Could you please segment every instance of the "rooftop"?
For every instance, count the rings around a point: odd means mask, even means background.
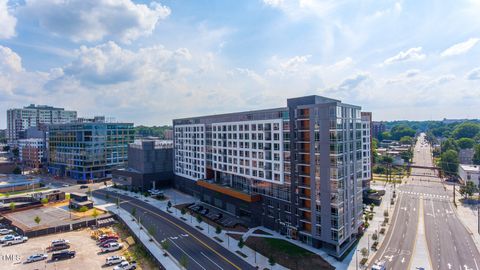
[[[465,171],[476,172],[480,172],[480,165],[461,164],[459,166]]]
[[[22,175],[4,174],[0,174],[0,187],[5,188],[3,187],[19,186],[31,184],[35,184],[40,182],[40,178],[30,176]]]

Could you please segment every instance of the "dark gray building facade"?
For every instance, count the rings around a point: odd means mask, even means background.
[[[173,181],[173,145],[171,141],[145,140],[140,140],[129,145],[128,150],[128,164],[127,168],[115,170],[112,174],[112,177],[115,183],[129,185],[139,190],[145,191],[154,188],[156,189],[171,186]]]

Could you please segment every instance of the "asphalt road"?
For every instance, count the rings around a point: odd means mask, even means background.
[[[218,244],[213,240],[207,237],[194,228],[141,200],[113,192],[102,190],[95,190],[92,195],[105,200],[105,193],[108,192],[112,201],[117,200],[113,198],[119,197],[121,200],[120,206],[131,213],[132,208],[136,208],[136,216],[140,218],[141,224],[146,228],[153,228],[155,231],[155,239],[159,242],[164,240],[169,241],[169,251],[179,262],[182,257],[186,257],[188,261],[186,269],[219,270],[234,269],[238,270],[243,269],[255,269],[255,268],[228,250]],[[232,251],[237,249],[232,244]]]
[[[480,270],[480,254],[473,241],[471,236],[459,219],[452,203],[451,195],[446,192],[441,179],[436,176],[434,170],[413,168],[412,175],[405,184],[397,188],[398,199],[392,219],[392,223],[380,248],[371,263],[384,261],[387,269],[416,269],[416,267],[427,267],[427,269],[437,269]],[[418,140],[414,150],[414,156],[413,161],[415,165],[432,167],[431,147],[425,141],[422,135]],[[415,252],[415,245],[418,235],[418,226],[424,226],[426,242],[429,257],[424,259],[424,265],[412,265],[412,257]],[[423,209],[423,222],[419,225],[419,206]]]
[[[392,219],[390,227],[386,235],[383,243],[376,254],[372,262],[384,261],[387,269],[407,269],[412,257],[416,238],[419,213],[419,200],[416,196],[405,193],[399,193],[397,197],[397,201],[393,215],[392,215],[390,210],[390,216]],[[391,198],[384,198],[388,200]]]
[[[425,231],[431,266],[434,269],[457,269],[461,270],[474,269],[480,270],[480,254],[475,245],[471,236],[459,219],[452,203],[452,199],[451,195],[445,191],[442,181],[437,177],[422,177],[412,182],[418,182],[416,191],[423,197]],[[415,157],[417,165],[424,166],[432,166],[431,149],[429,145],[421,145],[424,137],[420,137],[419,142],[416,147]],[[430,174],[429,170],[419,169],[419,174]]]

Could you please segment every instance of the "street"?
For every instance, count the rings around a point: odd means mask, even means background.
[[[391,226],[381,247],[373,259],[372,263],[384,261],[387,269],[416,269],[421,266],[427,269],[457,269],[462,270],[475,269],[479,270],[480,254],[467,230],[459,219],[452,203],[452,197],[446,191],[440,178],[435,175],[434,171],[430,169],[412,168],[411,176],[407,179],[407,183],[397,188],[398,197]],[[413,163],[417,166],[433,167],[431,148],[425,141],[424,135],[420,135],[414,149]],[[428,249],[428,258],[423,257],[425,250],[416,249],[416,244],[425,242]],[[417,232],[420,227],[422,231],[422,236]]]
[[[155,239],[159,242],[164,240],[169,241],[169,246],[168,250],[179,262],[183,256],[188,258],[187,269],[201,269],[205,270],[216,269],[255,269],[255,268],[228,250],[224,248],[192,227],[149,204],[141,200],[113,192],[102,190],[97,190],[93,192],[93,196],[98,197],[105,200],[105,194],[109,193],[110,197],[110,201],[114,202],[118,196],[121,201],[120,206],[129,212],[134,208],[136,209],[136,217],[140,219],[140,223],[146,228],[153,228]],[[232,246],[232,250],[238,248]]]

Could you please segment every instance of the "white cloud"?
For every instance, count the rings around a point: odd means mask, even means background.
[[[91,42],[103,40],[107,38],[116,40],[127,43],[132,41],[142,36],[150,35],[153,31],[158,21],[167,18],[171,12],[169,8],[156,2],[151,2],[148,6],[144,4],[136,4],[129,0],[119,0],[115,1],[105,0],[73,0],[69,1],[61,0],[27,0],[25,5],[22,9],[25,15],[38,21],[41,27],[58,36],[67,37],[76,42],[85,41]]]
[[[386,65],[395,63],[411,61],[415,61],[422,60],[426,58],[426,55],[422,53],[422,47],[414,47],[414,48],[407,49],[409,50],[399,52],[398,54],[387,59],[384,62]]]
[[[5,73],[20,72],[23,70],[20,56],[11,50],[10,48],[6,47],[0,45],[0,73]]]
[[[0,24],[1,28],[0,33],[0,39],[8,39],[14,37],[16,33],[15,34],[15,29],[17,21],[16,17],[13,16],[9,10],[7,3],[8,3],[8,0],[0,0]]]
[[[268,6],[275,7],[279,7],[283,4],[284,0],[263,0],[263,3]]]
[[[458,43],[450,47],[442,52],[441,55],[442,57],[449,56],[453,56],[462,54],[466,53],[476,45],[480,40],[480,38],[470,38],[470,39],[464,42]]]
[[[466,75],[468,76],[466,76],[468,80],[480,80],[480,68],[476,68],[472,70]]]

